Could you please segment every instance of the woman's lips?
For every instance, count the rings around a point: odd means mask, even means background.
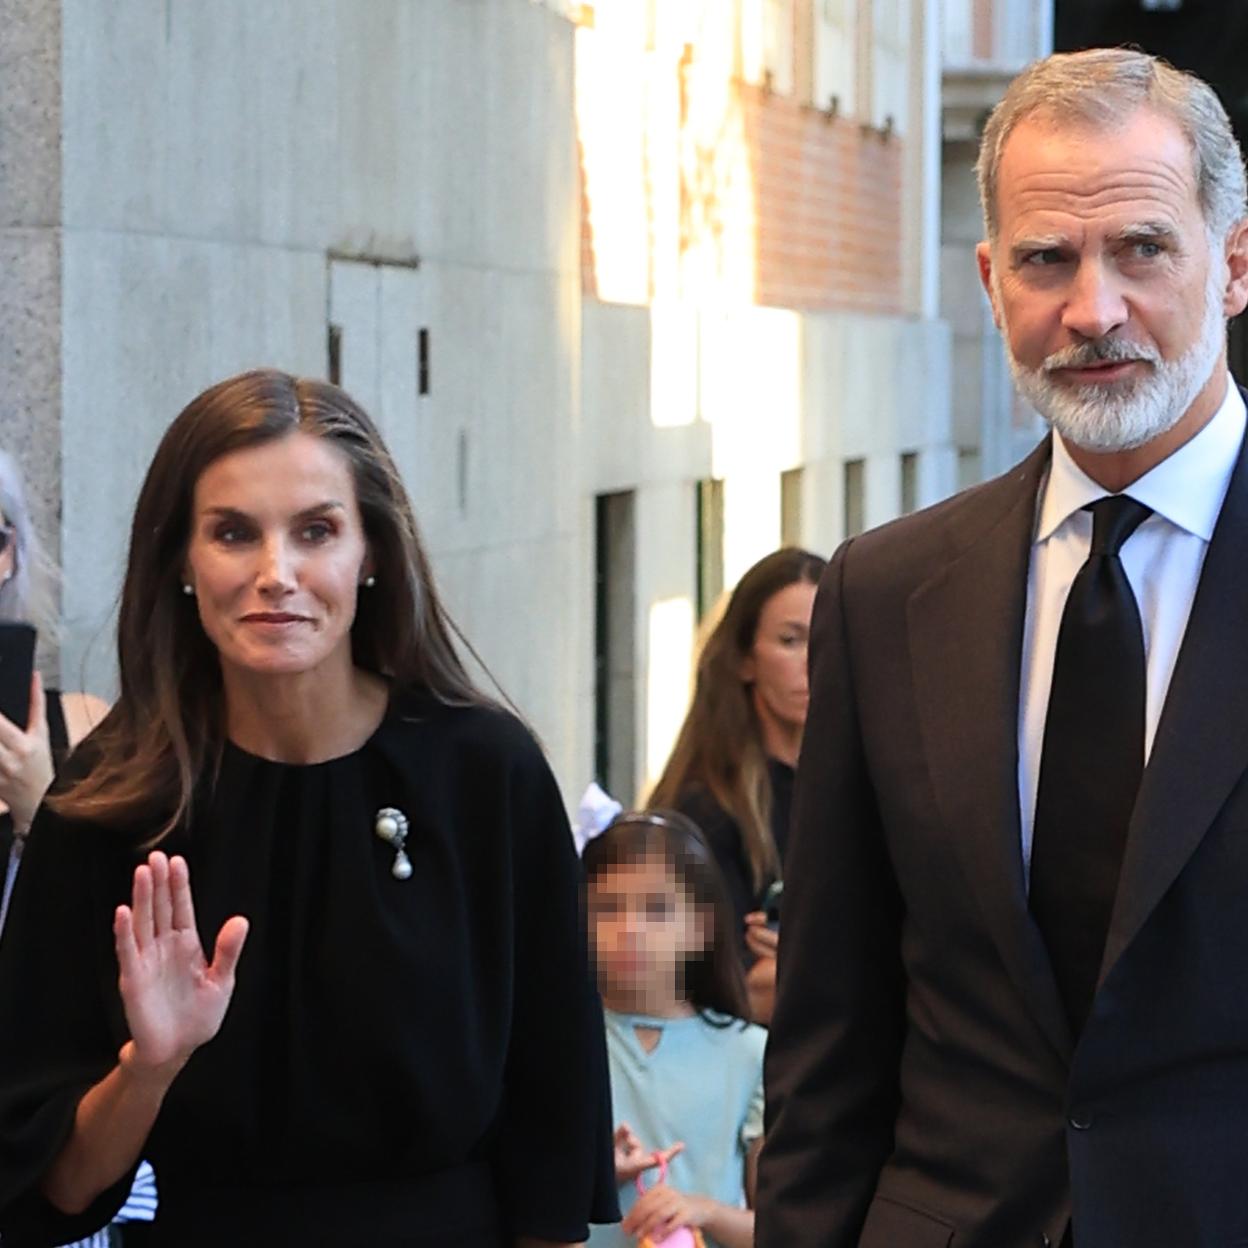
[[[307,617],[286,613],[253,613],[242,617],[243,623],[264,628],[281,628],[308,622]]]

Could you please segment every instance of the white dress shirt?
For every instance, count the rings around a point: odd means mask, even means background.
[[[1228,379],[1227,394],[1211,421],[1195,436],[1123,492],[1154,511],[1122,546],[1121,560],[1141,613],[1146,662],[1145,759],[1149,757],[1209,544],[1245,434],[1246,408],[1237,386]],[[1024,870],[1029,873],[1040,763],[1060,622],[1069,591],[1091,548],[1092,516],[1082,508],[1108,493],[1076,465],[1060,436],[1055,431],[1050,469],[1038,499],[1036,528],[1030,558],[1021,675],[1019,721],[1019,789]]]

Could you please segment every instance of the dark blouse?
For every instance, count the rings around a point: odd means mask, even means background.
[[[223,921],[238,912],[252,920],[233,999],[218,1037],[195,1053],[170,1090],[144,1151],[157,1171],[161,1198],[153,1243],[186,1247],[272,1243],[377,1246],[444,1244],[496,1248],[520,1233],[570,1243],[586,1237],[587,1223],[617,1216],[602,1013],[592,986],[578,899],[578,870],[560,794],[538,747],[518,722],[498,710],[450,708],[411,694],[396,698],[384,723],[358,752],[315,766],[268,762],[227,744],[218,782],[186,831],[163,846],[188,858],[200,935],[209,951]],[[111,931],[113,907],[129,898],[136,838],[43,812],[32,831],[0,953],[0,1223],[6,1248],[63,1241],[105,1224],[125,1197],[128,1175],[79,1218],[63,1218],[37,1194],[38,1182],[69,1134],[76,1102],[111,1068],[126,1037]],[[389,805],[408,815],[411,878],[393,878],[394,849],[374,835],[375,812]]]
[[[702,830],[719,866],[734,913],[744,952],[744,919],[746,914],[761,909],[767,890],[777,877],[769,874],[759,888],[755,888],[740,826],[704,787],[698,786],[682,794],[676,808],[695,821]],[[793,768],[773,758],[768,758],[768,772],[772,787],[771,827],[781,865],[784,861],[791,817],[795,773]],[[746,961],[754,961],[747,953]]]

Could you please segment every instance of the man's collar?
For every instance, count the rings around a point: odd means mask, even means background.
[[[1228,373],[1227,394],[1216,413],[1197,434],[1123,491],[1178,527],[1208,541],[1211,537],[1238,457],[1248,420],[1242,395]],[[1044,542],[1078,511],[1108,493],[1076,464],[1059,433],[1052,432],[1052,458],[1037,521],[1036,542]]]

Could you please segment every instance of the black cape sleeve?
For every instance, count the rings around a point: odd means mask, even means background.
[[[62,1215],[40,1193],[41,1179],[70,1136],[79,1099],[112,1069],[126,1036],[116,985],[117,972],[112,934],[113,905],[127,899],[132,857],[108,831],[61,819],[45,807],[38,814],[25,847],[0,945],[0,1232],[5,1248],[62,1244],[88,1235],[108,1224],[125,1199],[133,1176],[128,1173],[79,1215]]]
[[[591,972],[580,895],[580,870],[559,790],[541,754],[526,733],[526,746],[511,769],[510,791],[512,875],[514,891],[514,1006],[496,1161],[498,1187],[512,1232],[560,1242],[577,1243],[588,1237],[588,1224],[619,1221],[611,1137],[611,1104],[603,1015]]]

